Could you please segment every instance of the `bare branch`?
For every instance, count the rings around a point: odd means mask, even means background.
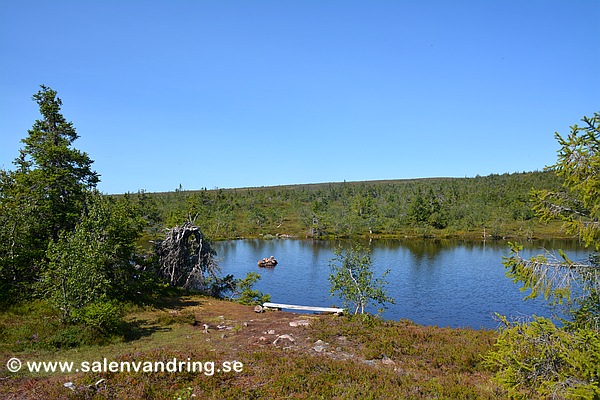
[[[160,266],[159,275],[168,281],[170,285],[190,289],[203,289],[205,282],[205,275],[209,274],[215,277],[219,269],[213,257],[215,253],[208,242],[204,238],[199,228],[190,221],[168,230],[164,240],[155,243],[155,250],[158,256]]]

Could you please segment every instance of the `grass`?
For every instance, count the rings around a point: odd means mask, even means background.
[[[70,348],[51,349],[49,345],[22,344],[24,338],[37,335],[38,344],[61,329],[57,324],[33,322],[41,317],[52,320],[49,309],[41,302],[9,311],[0,315],[0,326],[3,333],[0,346],[0,398],[30,398],[123,399],[154,398],[167,399],[186,398],[231,399],[298,398],[350,399],[409,398],[501,398],[505,394],[491,382],[491,373],[482,367],[482,356],[491,349],[497,335],[493,331],[441,328],[420,326],[408,321],[390,322],[372,318],[305,315],[282,312],[253,313],[253,307],[197,296],[191,296],[172,300],[160,307],[130,307],[127,316],[130,333],[101,343]],[[183,360],[214,362],[217,367],[226,361],[243,363],[243,371],[239,373],[215,373],[210,375],[200,372],[123,373],[119,372],[53,373],[8,372],[3,363],[12,357],[17,357],[24,361],[71,361],[75,364],[105,359],[118,362],[133,362]],[[299,319],[309,320],[310,326],[292,327],[289,323]],[[276,338],[285,334],[290,335],[295,341]],[[66,382],[72,382],[74,390],[64,387]]]

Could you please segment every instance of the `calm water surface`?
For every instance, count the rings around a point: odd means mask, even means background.
[[[387,319],[409,319],[421,324],[453,327],[496,328],[499,323],[493,318],[494,312],[515,317],[533,314],[551,316],[554,310],[541,299],[523,301],[524,293],[506,277],[501,258],[509,253],[506,243],[490,242],[428,241],[374,241],[370,242],[372,262],[378,277],[387,269],[392,270],[386,278],[388,294],[396,300],[382,315]],[[340,299],[330,296],[328,278],[330,271],[329,263],[334,256],[333,251],[338,245],[348,246],[349,242],[329,241],[287,240],[240,240],[214,243],[223,275],[232,274],[237,278],[244,277],[247,272],[259,272],[262,278],[254,288],[271,295],[272,302],[319,306],[343,305]],[[523,255],[529,256],[537,254],[546,249],[563,249],[573,259],[584,259],[587,253],[576,242],[556,241],[528,243]],[[280,263],[273,269],[257,268],[257,260],[274,255]]]

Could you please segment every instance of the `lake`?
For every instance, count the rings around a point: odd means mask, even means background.
[[[396,301],[381,314],[384,318],[393,320],[408,319],[423,325],[496,329],[499,323],[493,318],[495,312],[508,316],[521,317],[533,314],[551,317],[553,310],[543,299],[523,300],[527,293],[519,291],[520,286],[513,283],[506,277],[502,257],[510,254],[506,242],[471,242],[440,240],[375,240],[369,243],[375,276],[379,277],[387,269],[392,270],[386,277],[388,294]],[[329,289],[330,260],[334,257],[333,250],[340,245],[347,246],[352,242],[284,239],[266,240],[253,239],[218,242],[213,243],[223,275],[232,274],[237,278],[243,278],[249,272],[258,272],[262,277],[254,288],[271,295],[272,302],[316,306],[342,306],[342,300],[330,296]],[[587,253],[576,241],[550,241],[527,243],[522,255],[527,257],[540,253],[545,249],[562,249],[574,260],[584,260]],[[280,262],[274,269],[259,268],[256,261],[272,255]]]

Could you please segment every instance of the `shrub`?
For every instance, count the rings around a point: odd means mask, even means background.
[[[76,320],[96,330],[102,334],[116,333],[122,330],[124,323],[123,319],[124,313],[122,305],[116,301],[103,301],[99,300],[89,304],[78,310],[74,314]]]
[[[504,318],[505,327],[501,332],[493,351],[486,356],[486,364],[496,371],[494,379],[508,390],[510,396],[514,398],[529,398],[534,397],[596,399],[600,397],[600,333],[586,328],[569,331],[557,327],[551,320],[537,317],[530,323],[509,322]]]
[[[269,302],[271,298],[270,294],[265,294],[255,289],[252,289],[253,285],[260,279],[260,274],[253,272],[249,272],[244,279],[237,279],[235,282],[235,291],[238,295],[237,300],[240,304],[249,305],[254,305],[261,304],[265,302]]]

